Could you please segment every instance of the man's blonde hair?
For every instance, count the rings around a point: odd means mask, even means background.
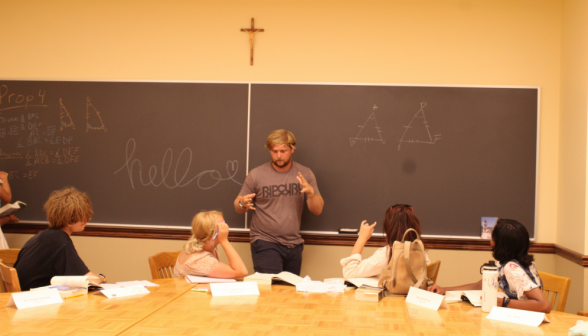
[[[296,141],[295,137],[292,132],[282,129],[278,130],[275,130],[271,132],[266,141],[265,148],[270,150],[276,145],[282,144],[292,148],[296,145]]]
[[[190,254],[196,251],[200,251],[203,249],[205,242],[213,236],[216,231],[216,226],[218,218],[223,216],[221,212],[217,211],[206,211],[199,213],[193,218],[191,228],[192,226],[192,236],[186,243],[183,248],[183,250],[186,254]]]
[[[86,193],[80,191],[73,187],[66,187],[62,189],[53,191],[44,205],[44,209],[46,213],[50,228],[61,229],[65,227],[69,224],[74,224],[78,222],[86,222],[90,220],[93,213],[91,201]]]

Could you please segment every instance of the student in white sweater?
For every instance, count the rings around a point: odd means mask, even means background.
[[[401,204],[397,204],[390,207],[386,212],[384,220],[384,231],[386,235],[387,245],[375,251],[373,255],[366,259],[362,259],[361,254],[365,245],[372,235],[377,222],[370,225],[365,219],[361,224],[357,240],[353,248],[349,257],[343,258],[340,262],[343,268],[343,275],[345,279],[369,277],[380,276],[383,268],[388,265],[391,255],[391,247],[395,241],[401,241],[406,229],[413,228],[421,235],[421,224],[410,205]],[[404,240],[411,241],[417,238],[414,232],[409,232]],[[427,254],[425,254],[427,264],[431,264]]]

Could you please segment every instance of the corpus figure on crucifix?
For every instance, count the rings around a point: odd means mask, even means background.
[[[242,32],[248,32],[250,35],[250,65],[253,65],[253,61],[254,41],[254,34],[258,32],[264,32],[264,29],[258,29],[254,28],[254,18],[252,18],[251,21],[251,28],[249,29],[241,29]]]

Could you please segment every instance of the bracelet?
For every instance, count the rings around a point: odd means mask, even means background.
[[[102,283],[105,283],[106,281],[106,277],[102,274],[98,274],[102,279]]]
[[[502,307],[507,307],[511,299],[509,297],[505,297],[503,300]]]

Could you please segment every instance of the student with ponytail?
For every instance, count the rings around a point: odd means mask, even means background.
[[[528,254],[530,244],[528,232],[524,226],[517,221],[508,219],[499,219],[491,234],[491,244],[493,257],[498,261],[498,286],[505,291],[506,297],[497,299],[497,306],[549,313],[552,308],[550,303],[542,293],[542,282],[535,266],[533,255]],[[461,290],[482,290],[482,280],[475,283],[453,287],[444,288],[437,285],[430,286],[427,290],[444,295],[446,291]]]
[[[192,222],[192,237],[187,241],[178,257],[174,270],[174,276],[179,277],[189,275],[206,276],[220,278],[240,278],[247,275],[248,271],[242,260],[228,240],[229,227],[225,222],[222,213],[217,211],[199,212],[194,218]],[[229,261],[229,264],[220,263],[216,248],[220,243]]]

